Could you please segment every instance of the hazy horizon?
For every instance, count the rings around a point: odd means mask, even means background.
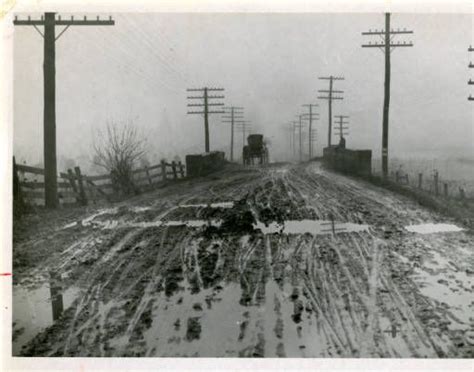
[[[186,89],[205,86],[224,87],[225,105],[244,106],[245,118],[252,122],[252,132],[264,134],[271,142],[270,155],[273,160],[285,160],[290,153],[286,124],[304,110],[302,104],[317,103],[320,120],[315,124],[319,134],[315,153],[320,154],[327,141],[327,101],[317,100],[317,89],[327,89],[327,81],[318,80],[318,76],[344,76],[346,80],[335,82],[335,89],[344,90],[344,100],[333,102],[333,114],[350,115],[347,147],[372,149],[374,158],[380,157],[384,69],[384,58],[381,50],[361,48],[361,44],[379,39],[360,35],[364,30],[384,28],[384,14],[111,14],[117,23],[110,27],[71,27],[56,41],[57,133],[58,158],[91,158],[93,131],[105,128],[107,120],[120,121],[132,120],[146,137],[152,151],[151,160],[204,152],[204,132],[202,116],[186,115]],[[392,14],[392,27],[413,30],[413,35],[397,36],[396,40],[414,42],[413,48],[397,48],[392,55],[392,80],[390,118],[390,157],[400,157],[428,155],[474,157],[473,104],[466,99],[474,90],[466,84],[472,74],[467,65],[474,55],[466,50],[472,45],[473,17],[468,14]],[[43,40],[32,27],[15,27],[14,58],[14,155],[31,163],[42,161],[43,153]],[[229,151],[230,125],[221,123],[220,115],[212,115],[210,121],[211,150]],[[242,135],[236,132],[235,154],[240,155]]]

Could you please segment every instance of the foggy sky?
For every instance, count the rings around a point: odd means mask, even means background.
[[[320,154],[327,141],[327,101],[317,100],[317,89],[327,89],[328,82],[318,80],[318,76],[336,75],[345,77],[345,81],[335,81],[335,89],[344,90],[344,101],[334,101],[333,114],[350,115],[347,147],[373,149],[375,158],[380,156],[384,69],[384,54],[376,48],[361,48],[362,43],[379,41],[376,36],[362,36],[360,32],[384,27],[384,14],[113,14],[116,26],[70,27],[56,43],[57,123],[57,157],[77,158],[82,155],[91,156],[94,131],[105,128],[107,120],[118,121],[132,120],[148,139],[152,159],[204,152],[204,130],[202,116],[186,115],[186,89],[205,86],[225,88],[225,105],[245,106],[245,117],[252,122],[252,132],[264,134],[271,141],[270,156],[279,161],[289,154],[287,123],[303,112],[302,103],[319,103],[320,120],[316,124],[319,139],[315,151]],[[395,37],[400,41],[413,41],[414,48],[396,48],[392,55],[392,73],[389,156],[406,156],[424,154],[474,156],[473,103],[466,100],[474,88],[467,85],[469,77],[474,78],[474,71],[468,69],[469,60],[474,61],[474,54],[466,50],[473,42],[473,15],[439,14],[392,14],[392,27],[412,29],[415,34]],[[16,26],[15,30],[14,55],[14,155],[32,164],[42,160],[43,128],[43,39],[33,28]],[[211,150],[229,151],[230,125],[221,123],[220,115],[213,115],[210,120]],[[241,134],[236,133],[236,153],[241,151]]]

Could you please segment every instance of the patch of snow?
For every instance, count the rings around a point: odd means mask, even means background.
[[[284,234],[303,234],[308,233],[314,235],[318,235],[331,234],[333,231],[331,221],[317,220],[289,220],[282,223],[284,224],[273,222],[267,225],[259,221],[254,226],[255,229],[260,229],[265,234],[281,233]],[[335,233],[368,231],[369,226],[364,224],[344,223],[334,223],[334,231]]]
[[[178,206],[181,208],[204,208],[208,207],[213,208],[233,208],[234,204],[234,202],[218,202],[220,203],[216,203],[204,204],[205,203],[199,204],[185,204]]]
[[[90,226],[95,218],[101,215],[108,213],[116,213],[117,209],[116,208],[113,208],[109,209],[105,209],[101,210],[90,216],[86,218],[81,221],[82,226]]]
[[[132,211],[136,213],[139,213],[147,211],[151,209],[152,208],[148,206],[142,207],[144,206],[137,206],[132,208]]]
[[[73,227],[77,225],[77,221],[70,223],[64,226],[63,226],[62,230],[67,229]]]
[[[405,226],[405,229],[412,232],[423,234],[427,234],[445,232],[459,232],[465,230],[454,225],[450,224],[440,224],[428,223],[426,224],[422,224]]]

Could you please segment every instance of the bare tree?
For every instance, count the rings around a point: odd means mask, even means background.
[[[145,139],[140,136],[135,126],[130,122],[123,124],[119,124],[112,122],[108,122],[106,134],[99,131],[93,144],[95,153],[93,163],[105,169],[110,173],[113,185],[116,190],[127,195],[138,192],[138,188],[135,185],[133,179],[133,170],[135,166],[145,154]]]

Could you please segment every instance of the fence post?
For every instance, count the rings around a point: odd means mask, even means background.
[[[396,183],[399,183],[399,173],[398,169],[395,173],[395,177]]]
[[[463,188],[459,187],[460,199],[463,200],[465,199],[465,193]]]
[[[173,174],[174,179],[177,179],[177,175],[176,162],[174,161],[173,160],[171,164],[172,168]]]
[[[181,177],[182,178],[186,177],[184,175],[184,167],[181,161],[179,161],[178,164]]]
[[[421,189],[422,189],[423,173],[419,173],[418,176],[418,188]]]
[[[75,167],[75,172],[78,183],[79,190],[80,200],[79,200],[82,205],[87,205],[87,199],[85,193],[82,175],[81,174],[80,167],[78,166]]]
[[[447,197],[448,197],[448,183],[444,183],[444,196]]]
[[[18,174],[18,169],[17,169],[15,157],[13,157],[13,199],[17,206],[21,209],[23,206],[23,200],[21,191],[21,187],[20,180]]]
[[[71,169],[69,169],[67,170],[68,178],[69,182],[74,192],[77,194],[77,187],[75,182],[75,178],[73,173]]]
[[[438,181],[439,175],[438,171],[435,171],[434,176],[434,183],[435,195],[439,195],[439,188]]]
[[[148,179],[148,181],[150,185],[152,184],[152,180],[149,172],[148,166],[145,166],[145,169],[146,175]]]
[[[162,181],[166,181],[167,177],[166,172],[166,162],[165,160],[161,160],[161,171]]]

